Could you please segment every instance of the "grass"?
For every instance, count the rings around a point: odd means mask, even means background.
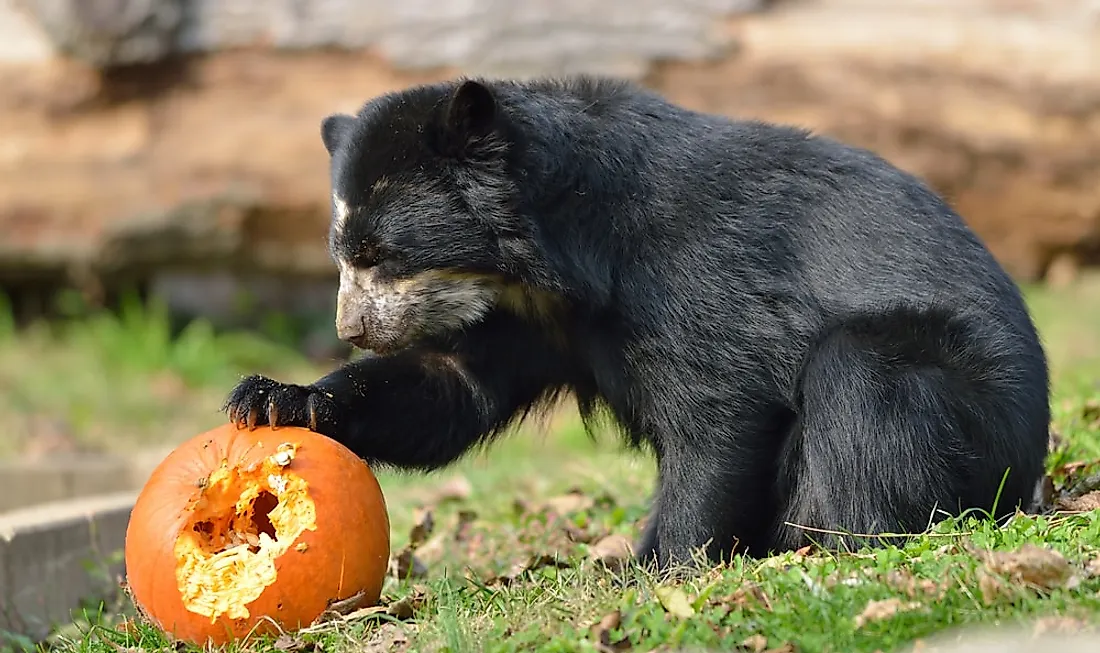
[[[216,332],[206,321],[194,321],[177,330],[163,306],[155,303],[145,306],[131,297],[124,300],[118,313],[82,313],[74,320],[35,324],[17,333],[10,312],[0,297],[0,423],[5,433],[0,439],[0,457],[10,457],[25,451],[70,450],[125,452],[137,447],[174,443],[221,422],[225,418],[219,411],[226,392],[241,375],[254,371],[268,371],[301,380],[311,379],[318,369],[293,350],[271,339],[247,332]]]
[[[789,554],[762,561],[739,561],[679,583],[661,582],[632,565],[615,574],[600,561],[598,542],[609,535],[636,536],[654,476],[650,460],[623,452],[611,437],[590,442],[568,409],[541,430],[530,425],[485,454],[471,457],[438,476],[380,474],[390,510],[395,554],[406,548],[421,506],[432,511],[435,531],[414,550],[426,573],[416,578],[387,578],[383,601],[412,609],[412,615],[350,615],[302,633],[247,642],[246,650],[389,651],[642,651],[710,647],[714,650],[886,652],[960,626],[1086,629],[1100,624],[1100,511],[1020,515],[998,525],[974,513],[942,524],[900,546],[841,554]],[[243,334],[218,334],[198,323],[177,337],[169,337],[164,315],[132,307],[121,319],[99,316],[58,329],[39,327],[17,334],[0,319],[0,420],[4,426],[40,413],[67,418],[74,441],[104,449],[174,442],[222,419],[216,412],[226,391],[240,374],[261,369],[291,380],[306,380],[323,369],[278,346]],[[1100,459],[1100,279],[1063,290],[1028,289],[1028,297],[1050,357],[1054,382],[1054,426],[1060,441],[1047,462],[1059,489],[1072,486],[1094,469],[1069,463]],[[162,634],[139,622],[122,620],[133,608],[122,598],[99,606],[52,636],[42,647],[84,653],[174,649]]]

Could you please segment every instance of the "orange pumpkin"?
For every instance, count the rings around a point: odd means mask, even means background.
[[[306,429],[259,427],[251,431],[227,423],[186,441],[168,455],[153,472],[138,497],[129,520],[125,545],[126,578],[136,606],[155,624],[173,637],[198,644],[223,644],[250,634],[307,626],[333,602],[359,595],[362,607],[378,603],[389,557],[389,520],[380,486],[367,464],[338,442]]]

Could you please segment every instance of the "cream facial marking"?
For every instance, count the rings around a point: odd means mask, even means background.
[[[350,214],[350,210],[347,204],[344,200],[334,193],[333,194],[332,198],[335,211],[334,217],[335,227],[338,229],[342,229]]]
[[[496,279],[475,275],[456,274],[440,270],[429,270],[407,278],[390,280],[377,278],[377,268],[360,268],[345,260],[338,260],[340,282],[337,297],[335,319],[337,334],[341,339],[363,348],[390,349],[398,347],[430,334],[461,328],[478,321],[498,303],[503,288]]]
[[[404,293],[400,288],[394,287],[381,288],[377,280],[373,268],[367,269],[357,268],[341,260],[338,265],[340,274],[336,311],[336,325],[338,336],[343,339],[355,338],[366,334],[365,316],[370,316],[372,322],[379,324],[389,324],[397,320],[402,309],[401,300]]]

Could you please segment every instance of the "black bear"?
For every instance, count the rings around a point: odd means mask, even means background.
[[[340,276],[335,322],[339,337],[369,353],[309,385],[284,384],[258,375],[245,378],[229,393],[225,410],[236,423],[307,426],[341,441],[369,461],[425,471],[447,465],[560,393],[573,392],[585,417],[608,410],[633,445],[649,447],[656,457],[659,480],[638,555],[664,568],[702,552],[713,561],[735,553],[763,555],[817,541],[826,546],[850,546],[849,536],[924,531],[931,521],[975,507],[1003,516],[1030,501],[1047,451],[1049,411],[1047,362],[1019,289],[960,217],[923,183],[869,152],[796,128],[688,111],[629,81],[582,76],[565,79],[515,80],[459,79],[374,97],[356,114],[325,117],[319,133],[330,155],[333,217],[328,242]]]

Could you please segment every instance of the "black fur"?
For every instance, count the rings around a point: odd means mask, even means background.
[[[310,386],[289,386],[256,376],[242,381],[226,402],[232,420],[311,425],[373,461],[426,470],[447,465],[550,396],[572,390],[586,415],[606,406],[635,443],[648,445],[658,458],[659,484],[639,552],[664,566],[703,546],[712,559],[737,551],[759,555],[821,539],[835,547],[848,542],[820,530],[865,533],[922,531],[933,519],[971,507],[1007,513],[1028,502],[1041,471],[1048,435],[1048,375],[1043,351],[1016,286],[959,217],[925,185],[870,153],[795,129],[690,112],[625,82],[577,77],[566,81],[469,81],[423,86],[373,99],[356,117],[329,117],[321,130],[332,159],[333,190],[353,209],[346,223],[332,231],[333,256],[398,280],[440,268],[497,280],[546,310],[532,312],[504,299],[474,324],[449,333],[425,335],[399,351],[351,363]]]

